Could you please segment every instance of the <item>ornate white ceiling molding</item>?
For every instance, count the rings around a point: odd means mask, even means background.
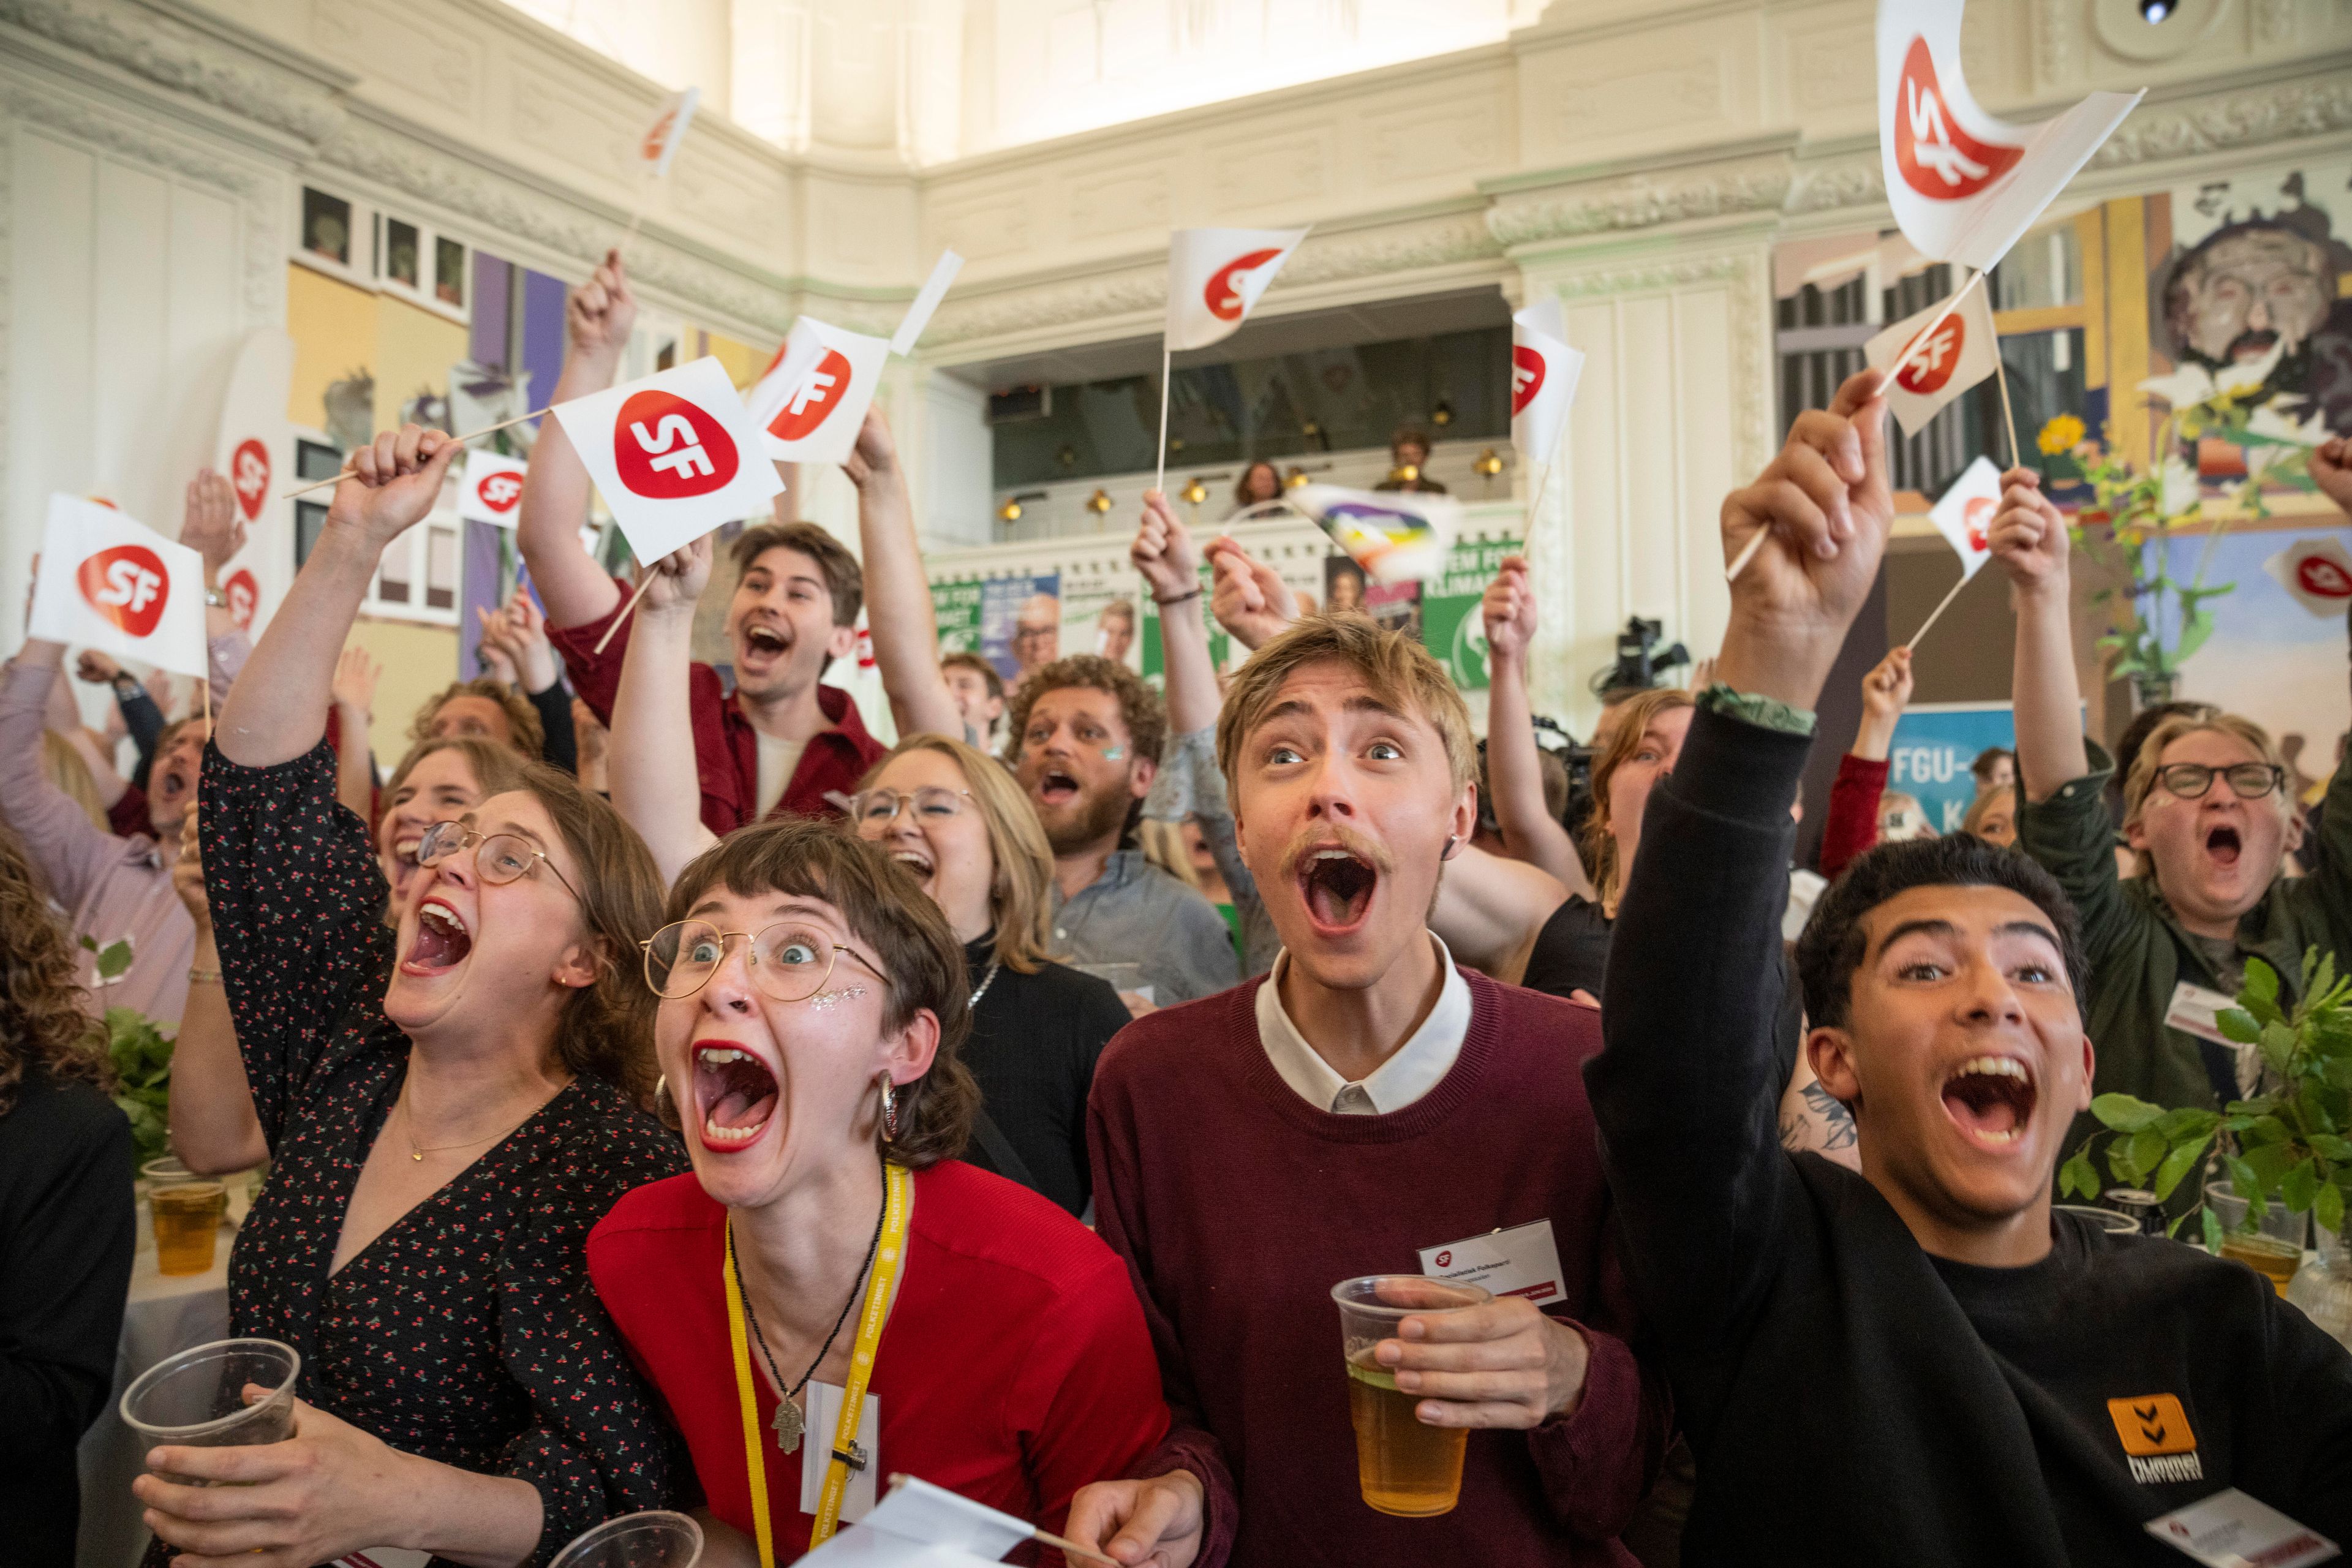
[[[2129,117],[2091,161],[2094,168],[2109,168],[2295,141],[2352,129],[2352,73],[2340,68],[2320,76],[2166,103],[2145,104]]]
[[[1780,211],[1788,197],[1792,177],[1790,160],[1784,153],[1651,174],[1637,174],[1540,195],[1500,195],[1486,215],[1487,226],[1500,245],[1511,247],[1745,213]]]
[[[345,113],[333,94],[297,73],[257,63],[252,56],[147,7],[105,0],[0,0],[0,20],[225,110],[314,143],[333,132]]]

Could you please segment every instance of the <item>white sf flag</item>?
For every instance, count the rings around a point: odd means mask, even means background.
[[[2324,618],[2342,616],[2352,602],[2352,555],[2337,539],[2302,539],[2265,562],[2265,569],[2309,612]]]
[[[697,110],[699,99],[699,87],[690,87],[669,95],[642,137],[636,154],[641,166],[656,178],[666,177]]]
[[[1961,559],[1964,582],[1970,580],[1990,556],[1990,531],[1999,510],[2001,494],[2001,472],[1986,458],[1979,456],[1930,510],[1930,520]]]
[[[890,1489],[869,1514],[800,1561],[812,1564],[855,1563],[876,1568],[959,1568],[1000,1562],[1005,1552],[1034,1537],[1032,1527],[1021,1520],[908,1475],[890,1477]]]
[[[762,512],[783,485],[761,448],[761,436],[719,360],[708,356],[666,372],[553,406],[554,412],[639,562],[649,564],[724,523]]]
[[[1896,221],[1911,243],[1928,257],[1990,271],[2145,95],[2096,92],[2057,117],[2032,126],[2011,125],[1984,113],[1969,93],[1960,66],[1960,31],[1965,0],[1879,0],[1876,26],[1879,117],[1884,179]]]
[[[759,429],[765,454],[780,462],[839,463],[849,457],[890,353],[890,340],[848,331],[803,314],[746,399],[747,415]]]
[[[1218,342],[1236,331],[1309,231],[1195,228],[1172,231],[1171,239],[1166,347],[1171,351],[1195,350]]]
[[[1550,463],[1564,431],[1585,356],[1568,343],[1562,310],[1557,296],[1546,298],[1513,314],[1511,406],[1513,441],[1524,461],[1533,464]]]
[[[519,505],[527,473],[526,462],[480,448],[467,451],[459,491],[458,510],[462,518],[509,529],[519,526]]]
[[[202,679],[208,674],[202,558],[196,551],[165,539],[113,508],[63,494],[52,495],[28,637],[98,649]]]
[[[1864,346],[1866,363],[1887,376],[1883,390],[1891,412],[1906,436],[1916,435],[1947,405],[1995,374],[2000,360],[1997,335],[1981,279],[1971,277],[1957,304],[1949,299],[1906,319],[1870,339]],[[1920,335],[1934,321],[1934,330]]]

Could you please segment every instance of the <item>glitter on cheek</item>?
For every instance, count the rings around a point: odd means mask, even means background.
[[[853,984],[837,990],[820,993],[809,998],[808,1005],[813,1010],[822,1011],[863,997],[867,992],[862,984]]]

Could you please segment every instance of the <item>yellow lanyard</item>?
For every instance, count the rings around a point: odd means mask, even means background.
[[[858,1431],[877,1346],[903,1257],[911,1194],[911,1173],[903,1164],[887,1163],[885,1217],[862,1307],[851,1365],[809,1548],[820,1546],[835,1535],[850,1473],[849,1460]],[[761,1568],[774,1568],[775,1562],[764,1460],[740,1285],[730,1239],[724,1250],[724,1284],[756,1539]]]

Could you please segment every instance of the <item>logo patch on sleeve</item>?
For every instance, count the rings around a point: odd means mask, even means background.
[[[2197,1442],[2180,1401],[2175,1394],[2165,1394],[2109,1400],[2107,1408],[2135,1479],[2145,1485],[2202,1479],[2201,1464],[2196,1453]]]

